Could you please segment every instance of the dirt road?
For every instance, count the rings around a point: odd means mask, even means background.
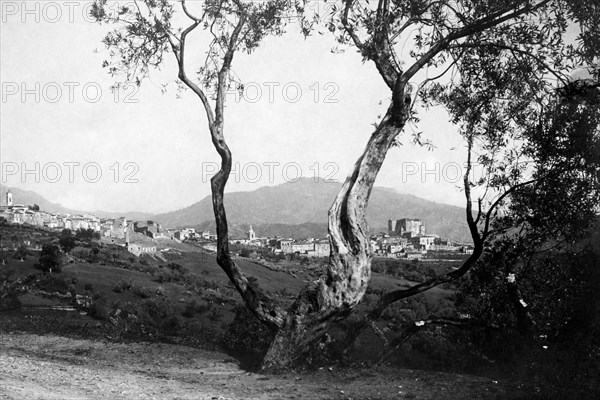
[[[213,399],[267,400],[298,399],[321,399],[325,400],[346,399],[497,399],[516,398],[516,390],[509,385],[479,377],[431,372],[379,368],[375,370],[341,371],[334,367],[307,374],[294,373],[273,376],[250,373],[240,369],[235,359],[221,353],[174,345],[152,343],[120,344],[18,333],[14,334],[0,334],[0,399],[22,400],[45,399],[67,400],[92,399],[130,400],[137,399],[192,399],[196,400]]]

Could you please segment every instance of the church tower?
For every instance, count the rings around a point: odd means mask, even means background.
[[[13,196],[10,190],[9,190],[6,195],[6,202],[9,207],[13,205]]]
[[[251,242],[252,241],[256,239],[256,237],[255,233],[252,227],[252,225],[251,224],[248,233],[248,238]]]

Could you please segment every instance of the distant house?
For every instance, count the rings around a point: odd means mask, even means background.
[[[162,228],[160,224],[154,222],[154,221],[149,220],[147,221],[134,221],[133,226],[134,231],[142,234],[149,237],[154,238],[164,237],[165,238],[169,238],[170,236],[167,231]]]
[[[291,239],[278,239],[276,243],[277,243],[275,248],[285,254],[290,254],[294,253],[311,257],[326,257],[330,255],[330,244],[328,239],[321,239],[317,240],[311,239],[303,241],[295,242]]]
[[[294,253],[303,254],[308,252],[314,250],[314,242],[301,241],[292,244],[292,253]]]
[[[86,230],[89,228],[89,224],[87,219],[82,216],[78,215],[70,217],[71,225],[71,230],[76,231],[80,229],[82,229]]]
[[[105,237],[110,237],[110,233],[112,229],[113,221],[113,220],[108,219],[110,220],[105,220],[101,221],[100,228],[101,235]]]
[[[387,253],[394,254],[402,252],[405,248],[405,246],[401,244],[388,244],[386,250]]]
[[[404,252],[406,258],[410,260],[420,260],[423,258],[423,254],[421,251],[413,250],[406,250],[405,253]]]
[[[330,249],[331,249],[329,240],[327,239],[323,239],[314,242],[314,256],[319,257],[328,257],[330,254]]]
[[[173,237],[176,239],[180,241],[182,241],[188,238],[189,236],[187,231],[185,230],[178,230],[174,232]]]
[[[127,250],[131,253],[139,257],[140,255],[145,254],[152,254],[156,253],[157,250],[155,245],[149,245],[134,243],[129,243],[127,247]]]
[[[0,218],[3,219],[8,222],[13,222],[13,212],[7,209],[0,209]]]
[[[127,221],[126,217],[121,217],[114,220],[111,227],[110,234],[109,236],[115,238],[125,238],[125,233],[127,226]]]
[[[471,245],[465,245],[460,249],[460,253],[461,252],[465,254],[473,254],[474,250],[474,247]]]
[[[125,229],[125,239],[127,250],[131,253],[138,257],[143,254],[154,254],[157,250],[156,246],[156,242],[152,239],[142,234],[133,231],[133,227]]]
[[[420,235],[411,238],[411,241],[414,247],[420,249],[428,250],[432,248],[434,246],[436,239],[440,239],[439,238],[438,236],[430,235]]]
[[[25,220],[25,215],[24,211],[20,210],[14,210],[12,214],[12,220],[11,222],[18,224],[23,224]]]
[[[404,218],[393,221],[395,220],[389,219],[388,222],[388,232],[389,236],[398,236],[411,237],[425,234],[425,227],[420,219]]]

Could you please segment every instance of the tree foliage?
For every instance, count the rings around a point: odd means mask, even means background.
[[[367,1],[348,0],[342,8],[335,8],[326,23],[342,47],[356,47],[365,59],[373,62],[392,94],[391,103],[378,127],[389,125],[401,128],[418,120],[431,107],[444,106],[464,137],[468,150],[467,167],[463,183],[466,201],[466,220],[476,249],[459,269],[433,278],[407,289],[394,290],[383,295],[375,306],[348,335],[346,345],[352,343],[359,333],[379,318],[387,307],[395,302],[464,276],[484,253],[495,236],[510,229],[499,222],[508,214],[526,216],[515,204],[527,207],[525,201],[513,202],[513,197],[533,193],[530,203],[545,190],[561,183],[554,196],[546,196],[546,210],[538,210],[538,215],[560,215],[563,221],[586,210],[588,216],[597,192],[597,179],[588,180],[585,176],[597,176],[598,166],[589,154],[585,168],[571,169],[565,151],[583,151],[581,144],[587,142],[587,150],[595,148],[594,105],[588,106],[590,120],[579,127],[579,140],[573,130],[548,127],[560,120],[551,115],[559,110],[567,115],[574,110],[557,89],[575,87],[569,75],[577,66],[588,65],[592,77],[591,86],[597,86],[598,68],[596,64],[599,48],[589,45],[597,39],[598,5],[580,1],[394,1],[380,0],[375,6]],[[472,166],[476,162],[485,167],[483,176],[473,179]],[[577,40],[573,40],[569,27],[575,25],[582,28]],[[412,138],[415,143],[427,143],[417,132]],[[566,148],[548,146],[556,139]],[[572,180],[563,175],[568,170]]]
[[[57,246],[50,244],[43,244],[42,248],[37,266],[40,269],[44,272],[60,272],[61,268],[61,254],[59,249]]]
[[[465,176],[466,217],[475,247],[474,253],[461,268],[409,288],[386,293],[350,337],[379,316],[393,302],[412,296],[465,275],[483,253],[486,242],[495,228],[490,225],[509,195],[528,184],[521,179],[530,171],[518,163],[523,150],[518,146],[552,102],[556,81],[566,83],[569,70],[580,64],[589,65],[597,56],[598,7],[581,0],[463,0],[380,0],[373,4],[366,0],[344,0],[342,7],[333,6],[330,16],[307,12],[302,1],[292,5],[286,0],[251,2],[239,0],[211,0],[195,4],[182,1],[180,7],[166,0],[137,0],[132,7],[126,5],[109,12],[105,0],[96,0],[91,13],[99,22],[114,23],[118,27],[103,39],[113,58],[103,64],[115,76],[124,73],[125,79],[140,84],[152,68],[159,68],[165,61],[165,54],[172,53],[177,64],[180,86],[191,89],[203,105],[214,147],[221,158],[221,168],[211,180],[214,213],[217,226],[217,261],[241,295],[251,312],[276,334],[265,360],[267,367],[286,367],[321,339],[331,327],[352,313],[365,294],[371,275],[371,248],[365,214],[373,184],[390,148],[398,143],[398,137],[408,124],[418,123],[417,99],[426,107],[441,104],[447,108],[467,139],[469,167]],[[329,230],[332,252],[324,277],[303,289],[291,307],[285,308],[248,280],[230,255],[224,191],[232,166],[232,155],[224,136],[224,98],[227,88],[242,88],[230,69],[236,51],[253,51],[265,36],[282,34],[285,24],[285,13],[293,9],[303,11],[300,27],[306,35],[323,24],[334,34],[340,46],[355,46],[366,61],[373,62],[391,96],[388,109],[379,122],[329,211]],[[188,36],[204,32],[206,57],[194,78],[188,74],[185,53],[189,49]],[[482,182],[471,182],[472,153],[480,151],[490,173]],[[577,43],[570,43],[566,39],[570,20],[584,27]],[[470,195],[479,187],[489,187],[496,198],[481,197],[474,205]],[[417,143],[427,143],[418,132],[411,139]],[[207,88],[215,94],[207,97]],[[496,175],[491,166],[502,172]]]
[[[75,247],[76,246],[76,242],[75,237],[71,236],[63,236],[59,238],[59,242],[60,248],[63,252],[67,254],[71,252]]]

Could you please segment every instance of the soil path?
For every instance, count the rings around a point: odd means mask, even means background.
[[[240,399],[280,400],[287,399],[365,399],[503,399],[515,397],[516,389],[507,384],[480,377],[411,370],[394,370],[383,367],[372,370],[341,371],[333,368],[306,374],[292,373],[285,375],[263,375],[247,372],[239,368],[236,360],[221,353],[174,345],[151,343],[123,344],[71,339],[55,336],[42,336],[30,334],[0,334],[0,399],[22,400],[45,399],[67,400],[92,399],[128,400],[141,399],[169,400]]]

